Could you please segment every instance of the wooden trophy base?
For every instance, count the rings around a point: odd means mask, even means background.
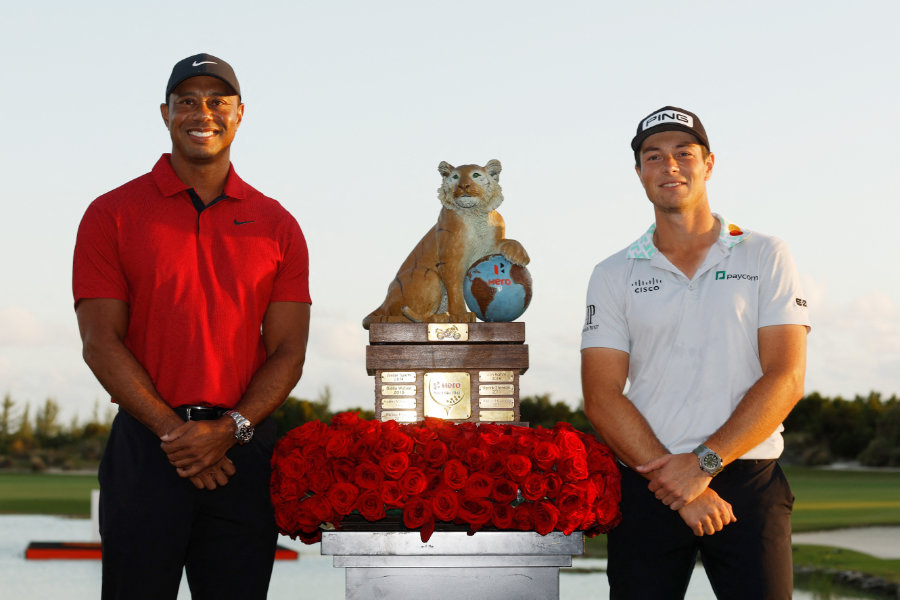
[[[366,349],[366,371],[375,377],[376,418],[383,421],[416,422],[428,417],[440,418],[454,422],[488,422],[520,424],[519,395],[519,376],[528,369],[528,348],[525,344],[525,324],[521,322],[504,323],[371,323],[369,330],[369,345]]]

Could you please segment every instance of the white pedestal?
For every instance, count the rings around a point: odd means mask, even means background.
[[[334,555],[334,566],[346,568],[346,600],[369,600],[389,598],[393,600],[498,600],[550,600],[559,598],[559,568],[571,566],[571,555],[582,555],[584,548],[582,532],[576,532],[569,536],[556,532],[543,536],[533,532],[483,531],[469,537],[465,532],[435,532],[427,543],[422,543],[418,532],[368,531],[323,532],[321,551],[323,555]]]

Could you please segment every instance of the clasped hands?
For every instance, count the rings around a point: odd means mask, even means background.
[[[648,487],[658,500],[673,510],[678,511],[683,520],[697,536],[710,535],[721,530],[727,525],[736,521],[732,506],[708,487],[712,477],[700,469],[696,454],[690,453],[668,454],[661,456],[635,468],[635,470],[652,478]]]
[[[180,477],[188,478],[196,488],[211,490],[226,484],[236,471],[233,463],[225,454],[235,441],[230,421],[218,420],[205,421],[186,421],[161,437],[161,447]]]

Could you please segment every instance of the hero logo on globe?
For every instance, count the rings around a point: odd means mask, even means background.
[[[682,124],[688,127],[693,127],[693,118],[689,115],[676,111],[661,111],[650,116],[642,122],[642,130],[644,130],[671,122]]]

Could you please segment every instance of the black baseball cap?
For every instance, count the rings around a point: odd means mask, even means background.
[[[710,150],[708,138],[704,128],[696,114],[683,109],[671,106],[667,106],[655,111],[640,121],[637,127],[637,132],[630,144],[637,160],[641,145],[646,138],[657,133],[668,131],[684,131],[695,136],[703,146]]]
[[[172,91],[185,80],[197,76],[210,76],[218,78],[230,86],[238,96],[241,96],[240,87],[236,76],[231,66],[223,60],[209,54],[203,53],[185,58],[174,65],[166,87],[165,100],[167,102]]]

